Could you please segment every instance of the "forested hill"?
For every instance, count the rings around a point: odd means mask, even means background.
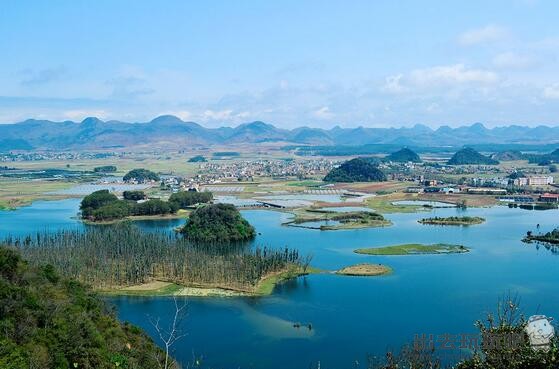
[[[356,158],[345,162],[338,167],[331,170],[323,180],[327,182],[365,182],[384,181],[386,180],[386,176],[372,161],[365,158]]]
[[[420,163],[421,161],[419,155],[410,149],[408,148],[402,148],[402,149],[393,153],[392,153],[385,158],[385,160],[395,162],[409,162]]]
[[[495,165],[499,164],[499,161],[490,158],[481,154],[475,150],[471,148],[465,148],[453,154],[453,156],[448,162],[449,165]]]
[[[122,324],[109,312],[104,302],[88,289],[78,282],[62,278],[52,266],[31,267],[22,259],[17,251],[0,245],[0,369],[68,369],[72,368],[97,369],[131,368],[144,369],[160,368],[164,362],[164,353],[140,329],[126,323]]]

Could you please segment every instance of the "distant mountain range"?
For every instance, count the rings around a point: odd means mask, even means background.
[[[178,148],[201,147],[215,145],[253,144],[275,142],[302,145],[349,145],[386,144],[404,146],[453,146],[458,147],[471,144],[545,144],[559,143],[559,127],[538,126],[530,127],[514,125],[489,129],[480,123],[454,128],[443,126],[434,130],[426,126],[418,124],[410,128],[341,128],[337,126],[331,129],[323,129],[302,127],[290,130],[282,129],[260,121],[242,124],[236,127],[206,128],[194,122],[186,122],[174,116],[164,115],[145,123],[129,123],[118,121],[103,121],[97,118],[88,118],[79,123],[70,121],[58,122],[32,119],[13,124],[0,124],[0,151],[42,149],[109,149],[143,147]]]

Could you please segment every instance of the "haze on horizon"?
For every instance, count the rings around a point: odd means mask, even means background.
[[[513,124],[558,126],[559,122],[559,26],[556,20],[559,2],[534,0],[448,2],[334,1],[230,2],[226,1],[200,2],[168,1],[164,3],[104,0],[93,2],[64,0],[55,2],[27,1],[4,3],[0,17],[0,123],[12,123],[30,118],[79,121],[88,116],[134,122],[148,121],[159,115],[169,114],[210,127],[260,120],[285,128],[304,126],[328,128],[335,126],[398,127],[421,123],[435,128],[442,125],[459,126],[481,121],[488,127]]]

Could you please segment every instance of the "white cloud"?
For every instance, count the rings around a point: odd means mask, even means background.
[[[333,113],[330,110],[328,106],[324,106],[314,111],[312,114],[315,118],[326,120],[330,119],[333,117]]]
[[[402,77],[403,79],[403,74],[399,74],[395,75],[386,77],[385,82],[385,83],[382,89],[387,92],[392,93],[399,93],[405,91],[406,89],[401,83]]]
[[[547,99],[559,99],[559,83],[555,83],[555,84],[545,87],[543,91],[543,97]]]
[[[205,120],[228,120],[232,118],[232,115],[233,111],[229,109],[218,111],[216,111],[208,109],[209,110],[204,111],[203,115],[202,115]]]
[[[498,41],[504,39],[508,37],[510,33],[506,28],[500,26],[494,25],[488,25],[483,27],[475,29],[470,30],[463,33],[459,36],[459,42],[464,45],[472,45]]]
[[[505,68],[523,68],[529,66],[534,62],[533,58],[527,55],[520,54],[513,52],[505,52],[495,56],[492,61],[495,66]]]
[[[75,121],[81,121],[88,117],[96,117],[100,119],[106,119],[109,115],[108,111],[102,110],[67,110],[69,111],[64,111],[62,115],[65,119],[69,119]]]
[[[194,119],[194,115],[192,112],[185,110],[179,110],[175,111],[170,111],[158,114],[157,115],[157,116],[166,115],[172,115],[177,117],[184,121],[190,121]]]
[[[496,73],[488,70],[468,68],[462,64],[454,64],[456,65],[442,66],[437,66],[423,69],[419,69],[412,71],[409,78],[412,83],[418,86],[449,85],[472,83],[490,84],[498,81],[498,77]]]

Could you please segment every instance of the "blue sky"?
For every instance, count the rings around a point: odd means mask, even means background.
[[[61,120],[80,120],[88,116],[129,121],[147,121],[158,115],[171,114],[212,127],[261,120],[283,127],[307,126],[322,127],[361,125],[371,127],[408,126],[419,123],[435,127],[444,124],[453,126],[482,122],[489,126],[512,124],[559,125],[559,2],[538,0],[480,1],[242,1],[142,1],[138,0],[42,1],[6,0],[0,9],[0,123],[9,123],[30,118]]]

